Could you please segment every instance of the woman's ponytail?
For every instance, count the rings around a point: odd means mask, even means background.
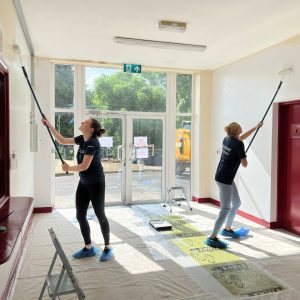
[[[98,120],[91,118],[91,128],[95,129],[94,130],[94,135],[98,136],[96,137],[100,137],[107,131],[103,128],[101,128],[101,125]]]
[[[229,137],[237,137],[238,133],[239,128],[240,130],[240,125],[238,123],[234,122],[231,123],[224,127],[225,132],[226,132]]]

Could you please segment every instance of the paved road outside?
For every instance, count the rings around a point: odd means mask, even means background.
[[[132,172],[132,181],[133,201],[138,200],[149,201],[149,203],[154,200],[161,200],[161,172],[154,170],[149,170],[141,172]],[[68,175],[60,175],[55,177],[55,208],[67,208],[74,207],[74,200],[78,179],[78,174],[70,174]],[[121,173],[110,172],[105,174],[106,178],[106,204],[120,202],[121,196]],[[188,168],[185,173],[176,176],[176,185],[184,187],[188,200],[191,200],[190,191],[190,173]]]

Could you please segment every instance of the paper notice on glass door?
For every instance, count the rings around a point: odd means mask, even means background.
[[[147,146],[148,142],[147,144],[147,137],[145,136],[138,136],[134,137],[134,146],[139,147],[143,146]]]
[[[148,148],[139,148],[137,149],[136,150],[136,158],[138,159],[143,158],[147,158],[149,157],[148,152]]]
[[[113,138],[112,136],[108,136],[106,137],[100,137],[99,140],[101,147],[105,147],[109,148],[113,146]]]

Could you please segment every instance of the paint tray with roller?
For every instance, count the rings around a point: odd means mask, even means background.
[[[168,222],[162,219],[153,219],[149,221],[149,223],[155,230],[160,231],[167,231],[172,230],[172,224],[171,224]]]

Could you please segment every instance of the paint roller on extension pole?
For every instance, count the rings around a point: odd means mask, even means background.
[[[33,97],[41,115],[43,119],[47,119],[44,113],[43,113],[36,96],[28,77],[25,67],[22,62],[20,54],[20,49],[18,45],[13,45],[14,52],[15,51],[18,55],[21,63],[21,67],[26,80],[31,91]],[[59,151],[58,147],[56,143],[47,124],[44,124],[46,127],[53,144],[61,161],[62,164],[64,164],[64,161]],[[67,172],[66,172],[67,174],[69,173]]]
[[[267,115],[267,114],[273,103],[282,85],[284,77],[290,73],[291,73],[293,69],[291,68],[284,70],[278,73],[282,76],[282,80],[280,81],[276,91],[265,113],[260,123],[263,123],[264,120]],[[246,150],[246,154],[250,147],[260,128],[257,128],[254,135],[253,136]]]

